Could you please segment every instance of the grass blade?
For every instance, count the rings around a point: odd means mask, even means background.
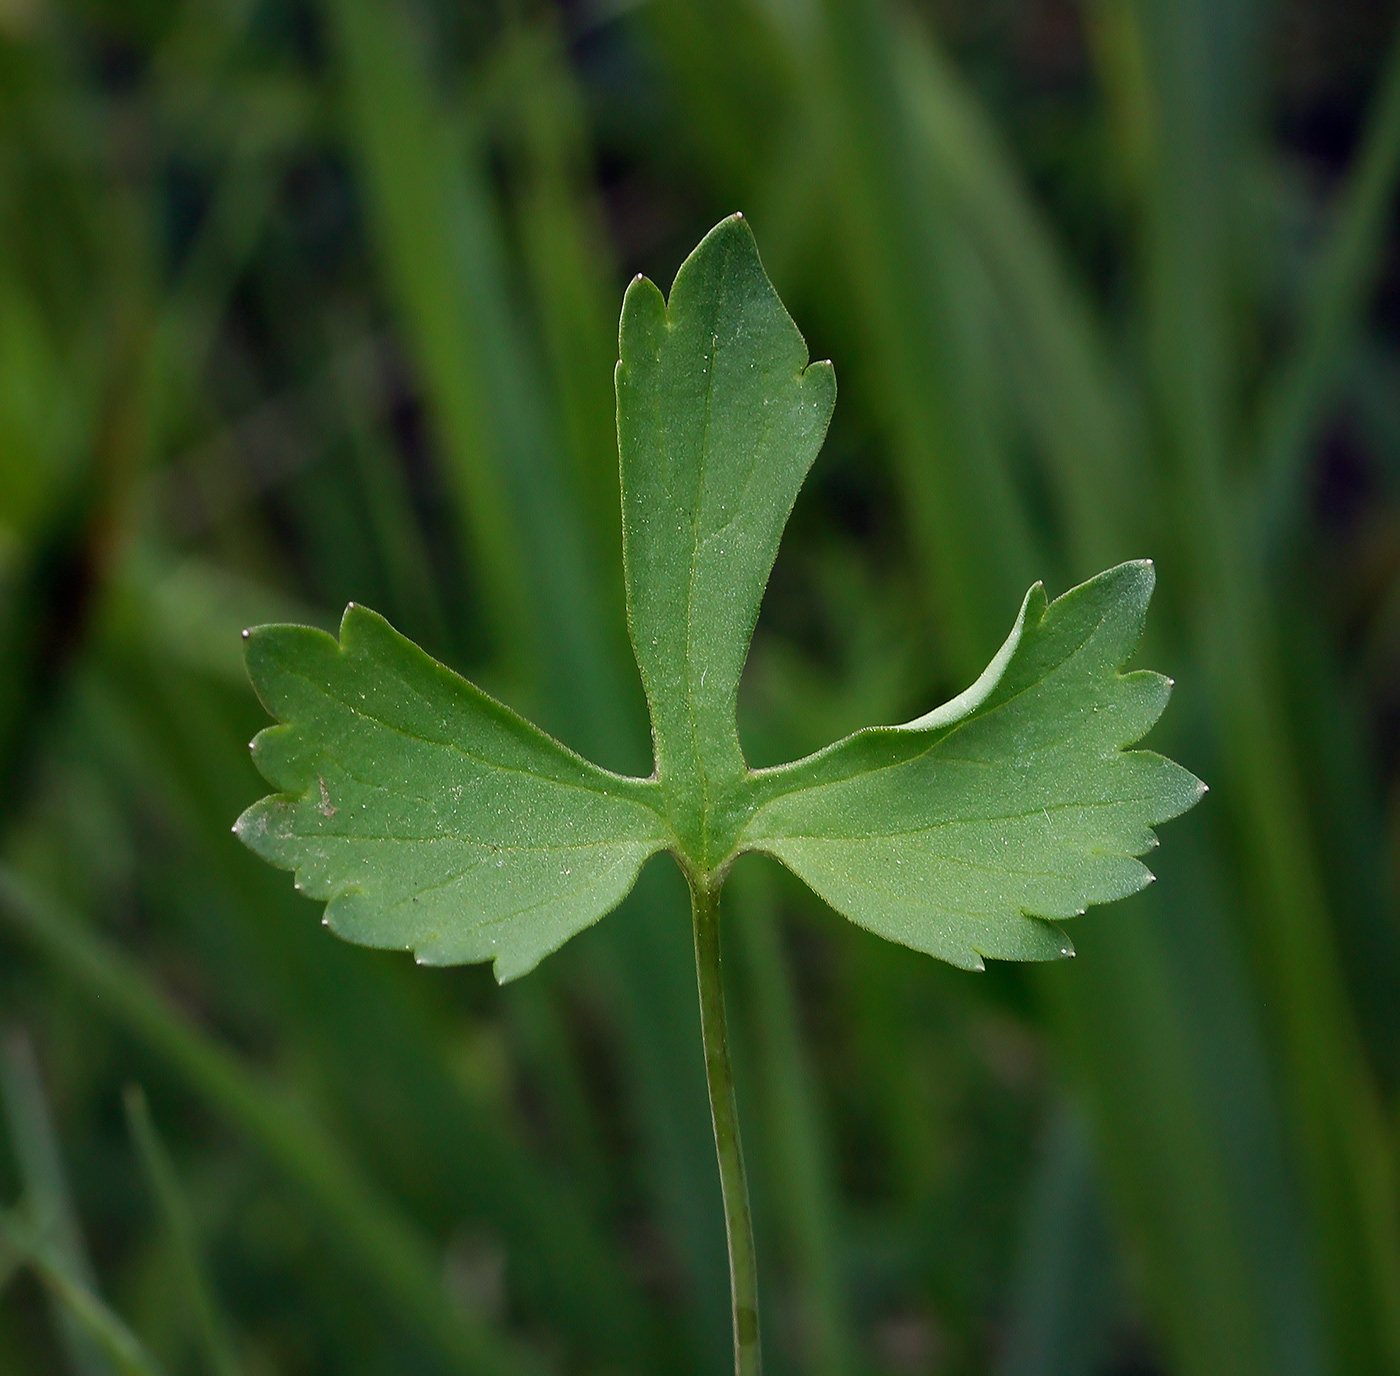
[[[532,362],[510,295],[502,234],[477,151],[458,147],[423,64],[414,54],[400,13],[380,0],[330,0],[328,10],[338,42],[369,201],[380,229],[386,265],[423,373],[457,498],[467,550],[482,572],[484,601],[496,619],[497,648],[521,688],[539,698],[542,685],[576,684],[574,693],[548,694],[545,724],[610,766],[634,739],[622,705],[629,699],[618,660],[607,655],[603,607],[555,434],[556,416]]]
[[[69,1188],[39,1069],[31,1042],[22,1031],[8,1033],[0,1050],[0,1087],[25,1190],[25,1201],[36,1239],[41,1239],[46,1256],[75,1285],[90,1293],[96,1290],[96,1281]],[[58,1331],[71,1367],[81,1376],[103,1376],[111,1371],[106,1357],[66,1300],[51,1288]]]
[[[1122,1298],[1118,1291],[1117,1258],[1099,1192],[1088,1126],[1074,1105],[1062,1103],[1055,1108],[1045,1129],[1041,1160],[1032,1189],[1012,1303],[1006,1344],[996,1369],[998,1376],[1071,1376],[1104,1368]]]
[[[103,1000],[102,1006],[184,1077],[191,1088],[261,1146],[285,1174],[318,1206],[324,1223],[339,1238],[364,1275],[432,1347],[455,1368],[473,1376],[517,1376],[532,1366],[525,1354],[509,1350],[492,1333],[450,1307],[427,1243],[372,1189],[329,1138],[294,1108],[278,1100],[228,1053],[170,1009],[131,962],[11,870],[0,867],[0,915],[66,973]]]
[[[513,665],[517,676],[526,678],[539,661],[541,630],[533,607],[506,475],[501,473],[485,366],[472,341],[488,339],[471,331],[470,283],[463,278],[463,260],[489,228],[454,167],[457,150],[422,86],[424,74],[415,70],[402,17],[375,0],[338,0],[327,9],[341,57],[347,110],[370,195],[370,208],[394,291],[425,379],[468,552],[480,581],[483,604],[493,619],[500,652],[526,657]]]
[[[1141,552],[1136,543],[1146,523],[1147,458],[1130,439],[1129,418],[1123,414],[1121,380],[1109,365],[1104,338],[1084,296],[1067,273],[1045,223],[1020,182],[1008,153],[942,53],[908,22],[894,55],[917,155],[928,176],[941,187],[955,217],[987,267],[1002,324],[997,341],[1010,357],[1017,402],[1043,455],[1076,560],[1074,575],[1085,576]]]
[[[1223,789],[1240,840],[1247,900],[1240,907],[1259,957],[1259,972],[1288,1072],[1290,1116],[1339,1363],[1352,1370],[1400,1369],[1400,1238],[1397,1233],[1393,1150],[1345,989],[1295,749],[1284,713],[1271,592],[1250,518],[1234,478],[1232,448],[1237,361],[1232,354],[1227,250],[1237,170],[1247,145],[1249,76],[1243,14],[1182,0],[1173,6],[1142,8],[1159,141],[1147,197],[1148,308],[1155,396],[1167,454],[1186,497],[1178,536],[1184,568],[1191,570],[1188,620],[1218,725]]]
[[[151,1191],[173,1246],[177,1275],[186,1303],[194,1317],[208,1370],[215,1376],[240,1376],[241,1369],[234,1353],[227,1326],[204,1271],[192,1219],[173,1164],[155,1128],[144,1093],[138,1085],[128,1085],[123,1097],[128,1126]]]
[[[1020,596],[1013,588],[1033,580],[1035,542],[1011,486],[1004,450],[991,424],[1003,399],[989,350],[986,278],[926,173],[904,103],[896,51],[907,35],[896,32],[884,7],[872,0],[824,0],[812,10],[821,25],[804,66],[806,111],[826,142],[857,308],[880,380],[878,394],[914,540],[947,647],[949,668],[957,676],[985,661],[997,639],[989,628],[1004,621]]]
[[[104,1303],[85,1279],[77,1273],[59,1249],[45,1240],[38,1231],[21,1223],[7,1211],[0,1210],[0,1235],[35,1271],[57,1308],[101,1357],[103,1370],[115,1370],[125,1376],[163,1376],[162,1370],[121,1318]]]
[[[1397,181],[1400,177],[1400,30],[1392,38],[1360,149],[1355,153],[1326,239],[1319,249],[1297,339],[1267,389],[1259,416],[1260,514],[1264,544],[1274,550],[1300,518],[1308,449],[1332,399],[1341,370],[1362,322],[1368,295],[1380,271],[1384,232],[1392,214]]]

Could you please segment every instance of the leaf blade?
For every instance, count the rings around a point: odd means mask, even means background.
[[[492,960],[501,982],[522,975],[571,936],[609,911],[628,893],[645,859],[670,843],[669,832],[649,801],[655,785],[609,773],[583,759],[424,653],[373,612],[351,604],[342,622],[340,640],[305,627],[265,626],[247,633],[247,667],[261,699],[279,722],[254,740],[254,763],[279,792],[249,807],[234,827],[241,840],[266,860],[296,872],[299,890],[327,902],[326,925],[359,944],[413,950],[420,963],[445,964]]]
[[[680,268],[668,302],[647,278],[635,279],[624,300],[616,378],[624,513],[624,556],[630,629],[652,716],[658,778],[698,860],[707,857],[713,795],[745,774],[735,718],[738,685],[760,604],[785,523],[825,434],[835,400],[835,377],[829,363],[809,363],[806,344],[768,280],[747,223],[737,214],[716,225]]]
[[[1143,736],[1165,708],[1171,683],[1158,674],[1118,672],[1136,646],[1154,579],[1149,562],[1118,565],[1049,604],[1039,584],[1030,590],[1008,642],[976,685],[949,705],[903,726],[866,729],[802,761],[754,776],[766,795],[744,831],[741,845],[775,855],[838,911],[879,934],[969,969],[982,968],[983,957],[1044,960],[1073,954],[1056,922],[1137,891],[1152,878],[1138,857],[1157,844],[1151,828],[1194,806],[1205,787],[1184,769],[1152,752],[1123,749]]]

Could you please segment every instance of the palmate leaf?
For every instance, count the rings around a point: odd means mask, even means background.
[[[296,872],[299,889],[328,903],[326,921],[340,935],[363,944],[411,949],[426,963],[494,960],[498,979],[512,979],[618,904],[651,854],[669,848],[692,879],[713,886],[741,851],[775,855],[839,911],[877,933],[971,969],[987,958],[1052,959],[1072,950],[1056,921],[1137,890],[1151,877],[1137,858],[1156,843],[1150,827],[1189,809],[1204,789],[1187,771],[1152,753],[1126,751],[1161,715],[1171,685],[1158,674],[1119,672],[1137,645],[1153,581],[1150,563],[1122,564],[1048,604],[1041,586],[1032,587],[1009,639],[977,683],[950,703],[905,726],[866,729],[798,763],[754,772],[742,760],[735,715],[738,681],[785,522],[826,430],[836,395],[830,364],[809,364],[805,343],[764,274],[750,230],[737,215],[713,229],[679,271],[669,300],[639,277],[624,301],[617,386],[629,624],[650,707],[657,768],[650,780],[623,778],[591,765],[425,654],[369,610],[348,608],[337,640],[305,627],[268,626],[247,633],[248,672],[277,724],[254,741],[255,763],[280,793],[251,806],[235,830],[262,857]]]

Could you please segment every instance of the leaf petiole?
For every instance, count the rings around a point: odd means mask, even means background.
[[[736,1376],[760,1376],[762,1367],[759,1335],[757,1266],[748,1189],[740,1136],[723,987],[719,923],[721,874],[697,875],[687,870],[691,901],[703,1044],[709,1096],[724,1207],[730,1274]]]

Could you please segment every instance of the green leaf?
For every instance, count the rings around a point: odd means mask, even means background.
[[[1073,954],[1068,937],[1052,922],[1136,892],[1153,878],[1137,857],[1157,844],[1150,827],[1190,809],[1205,791],[1199,780],[1159,754],[1121,749],[1144,736],[1166,706],[1171,681],[1153,672],[1118,673],[1137,645],[1154,581],[1152,565],[1143,560],[1108,570],[1048,605],[1040,583],[1030,589],[1010,636],[982,676],[965,693],[906,726],[864,729],[802,761],[754,775],[754,786],[777,795],[757,808],[740,844],[778,857],[832,906],[865,928],[965,968],[982,969],[984,957],[1039,961]]]
[[[798,763],[754,772],[744,764],[736,726],[736,691],[782,530],[824,435],[836,394],[830,364],[808,364],[806,346],[763,271],[749,226],[737,215],[716,226],[679,270],[670,299],[639,277],[624,300],[617,391],[629,624],[652,716],[657,771],[645,781],[596,768],[430,658],[371,611],[351,605],[336,639],[309,628],[269,626],[247,633],[247,667],[265,706],[281,721],[254,741],[256,765],[281,793],[253,805],[235,829],[264,858],[296,872],[299,889],[328,903],[326,922],[343,937],[369,945],[412,949],[428,964],[494,960],[498,979],[515,978],[622,900],[651,854],[670,848],[693,881],[713,886],[741,851],[762,850],[780,859],[835,908],[877,933],[971,969],[986,958],[1052,959],[1072,952],[1056,921],[1138,890],[1152,877],[1136,858],[1156,843],[1150,828],[1192,806],[1204,785],[1160,755],[1124,750],[1148,731],[1165,706],[1171,684],[1156,673],[1119,673],[1137,645],[1154,580],[1150,563],[1121,564],[1049,604],[1039,583],[1029,592],[1008,641],[972,688],[908,725],[866,729]]]
[[[339,640],[310,628],[271,626],[246,633],[248,669],[264,705],[284,724],[262,731],[252,744],[256,766],[281,793],[249,808],[234,827],[240,839],[271,863],[295,870],[298,889],[328,902],[325,921],[338,935],[365,945],[413,949],[421,963],[448,964],[493,960],[501,981],[526,973],[551,951],[615,906],[628,893],[645,859],[668,843],[667,829],[647,801],[655,784],[613,775],[585,761],[425,654],[375,613],[351,604],[342,621]]]
[[[733,215],[710,232],[678,272],[669,303],[645,277],[633,280],[624,300],[616,375],[624,531],[624,558],[630,629],[651,713],[658,777],[678,833],[692,858],[708,868],[724,856],[722,812],[736,803],[746,772],[736,726],[736,693],[762,597],[796,495],[821,445],[835,403],[835,375],[829,363],[808,364],[807,347],[764,272],[752,234],[744,219]]]

